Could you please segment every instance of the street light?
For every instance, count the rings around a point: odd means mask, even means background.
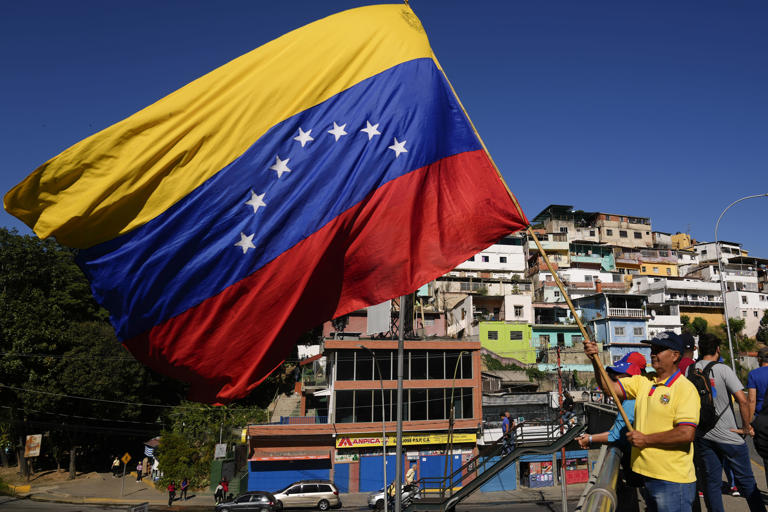
[[[382,374],[374,351],[361,344],[359,347],[367,351],[371,356],[374,362],[379,377],[381,389],[382,413],[382,435],[383,453],[382,458],[383,462],[384,498],[384,512],[387,512],[388,508],[388,501],[386,457],[386,444],[385,421],[385,398]]]
[[[726,288],[721,259],[720,243],[718,240],[718,230],[720,221],[728,209],[737,203],[747,199],[761,197],[768,197],[768,193],[762,193],[760,194],[752,195],[741,198],[728,205],[722,212],[718,218],[716,223],[715,230],[716,256],[718,261],[718,270],[720,274],[720,284],[723,303],[724,314],[726,323],[726,330],[728,339],[730,356],[732,369],[736,370],[730,326],[729,318],[727,309]]]

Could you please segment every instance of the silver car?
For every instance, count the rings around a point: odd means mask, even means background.
[[[240,495],[232,501],[219,504],[215,507],[215,512],[272,512],[277,510],[275,497],[270,493],[262,491],[252,491],[244,494]]]
[[[293,483],[280,491],[274,493],[278,510],[285,508],[316,508],[323,511],[333,508],[340,508],[342,505],[340,499],[338,490],[333,482],[325,480],[306,480]]]
[[[406,508],[412,501],[422,498],[420,488],[416,485],[410,484],[412,485],[404,485],[401,492],[402,507]],[[369,494],[367,500],[369,508],[377,510],[383,510],[386,497],[385,489],[380,489]]]

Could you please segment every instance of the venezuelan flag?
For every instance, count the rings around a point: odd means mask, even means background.
[[[108,311],[119,339],[140,360],[152,368],[191,383],[191,398],[209,402],[226,402],[246,395],[283,360],[300,334],[326,320],[412,291],[528,222],[518,212],[434,58],[422,25],[407,5],[380,5],[344,11],[296,30],[226,64],[124,120],[84,140],[42,165],[4,197],[5,208],[33,228],[41,238],[53,236],[61,243],[80,249],[77,261],[90,280],[94,296]]]

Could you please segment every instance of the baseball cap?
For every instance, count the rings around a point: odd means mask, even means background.
[[[648,340],[643,340],[644,343],[655,345],[678,351],[682,353],[684,351],[685,345],[684,340],[678,335],[672,331],[665,331],[660,333]]]
[[[686,332],[683,332],[680,336],[680,337],[683,341],[684,345],[684,349],[687,351],[691,351],[693,350],[695,345],[695,341],[693,337],[690,333]]]
[[[640,352],[630,352],[623,357],[611,366],[605,368],[616,373],[634,375],[640,374],[647,364],[645,357]]]

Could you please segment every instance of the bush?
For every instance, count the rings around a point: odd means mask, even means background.
[[[214,449],[214,442],[206,443],[210,446],[195,446],[188,436],[181,433],[164,431],[161,437],[158,457],[160,470],[163,474],[159,481],[160,488],[164,489],[171,481],[175,482],[177,487],[184,478],[188,479],[192,488],[200,488],[209,486],[210,466]]]

